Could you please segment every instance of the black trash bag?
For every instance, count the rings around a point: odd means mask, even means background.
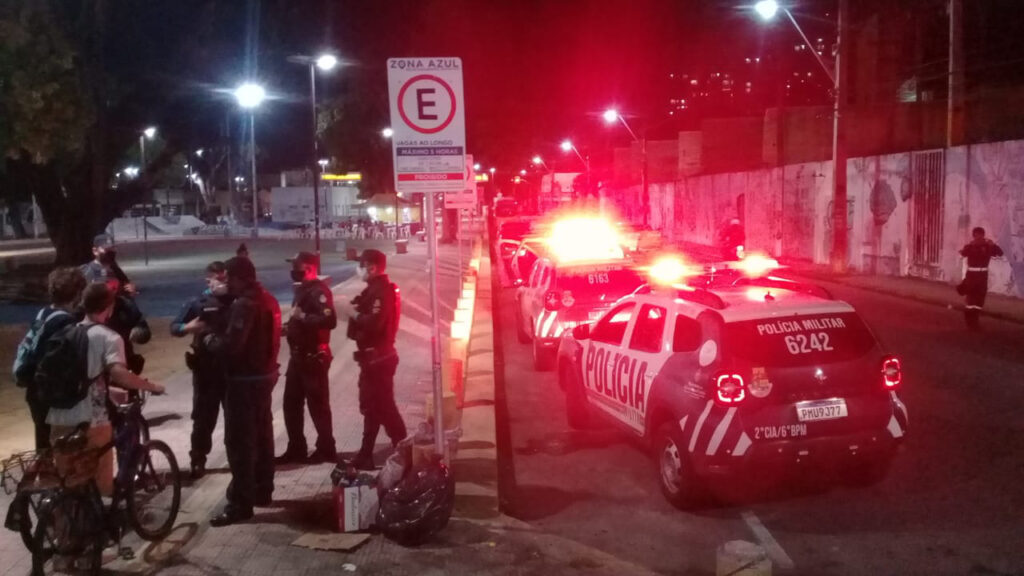
[[[419,545],[446,526],[454,508],[455,480],[448,469],[438,457],[423,468],[406,475],[395,487],[384,492],[381,498],[376,524],[387,537],[403,545]]]

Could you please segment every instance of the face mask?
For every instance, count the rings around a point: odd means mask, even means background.
[[[367,268],[363,267],[359,267],[357,270],[358,277],[362,282],[367,282],[369,278],[369,273]]]
[[[304,281],[305,277],[305,272],[301,270],[296,270],[292,269],[290,273],[292,280],[297,283]]]

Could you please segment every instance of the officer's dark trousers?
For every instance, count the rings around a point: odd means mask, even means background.
[[[32,387],[26,387],[26,400],[34,426],[36,451],[50,449],[50,443],[51,427],[46,422],[46,417],[48,413],[48,406],[38,399]]]
[[[251,509],[255,501],[271,498],[273,490],[274,468],[274,443],[270,400],[275,378],[228,379],[224,403],[225,417],[225,445],[232,478],[227,490],[228,506],[240,510]]]
[[[379,430],[383,426],[393,445],[406,437],[406,428],[395,403],[394,394],[394,376],[399,361],[396,354],[389,357],[360,363],[359,390],[360,411],[364,416],[364,425],[362,443],[359,458],[372,458]]]
[[[968,270],[960,287],[961,292],[965,297],[965,320],[968,327],[973,329],[979,327],[979,320],[981,311],[984,305],[988,289],[988,271],[973,272]]]
[[[222,370],[208,366],[197,366],[193,371],[193,401],[191,417],[193,421],[190,456],[191,464],[204,464],[212,448],[212,437],[224,399],[226,384],[226,377]]]
[[[333,428],[332,414],[330,405],[328,373],[332,358],[328,355],[304,355],[295,351],[288,364],[283,401],[284,421],[288,436],[287,452],[305,454],[308,449],[304,433],[304,405],[308,405],[309,412],[317,433],[316,450],[322,453],[334,454],[336,450]]]

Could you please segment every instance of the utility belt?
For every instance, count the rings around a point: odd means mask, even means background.
[[[216,356],[210,352],[199,349],[192,349],[185,352],[185,361],[186,365],[190,370],[195,371],[198,369],[207,369],[216,366]]]
[[[988,272],[988,268],[986,267],[968,267],[966,272]]]
[[[304,361],[327,361],[333,358],[329,348],[320,348],[315,350],[311,350],[294,347],[290,347],[290,355],[292,359]]]
[[[353,352],[353,359],[360,364],[374,364],[397,356],[397,350],[392,346],[381,346],[379,347],[368,348]]]

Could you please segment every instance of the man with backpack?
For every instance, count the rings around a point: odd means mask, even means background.
[[[115,296],[105,283],[94,283],[85,288],[82,303],[86,318],[82,322],[63,328],[49,339],[36,371],[34,382],[40,399],[49,409],[46,420],[51,427],[51,441],[67,435],[83,424],[87,425],[88,448],[100,448],[111,441],[112,432],[107,405],[107,386],[149,391],[158,394],[163,393],[165,387],[139,377],[127,369],[123,340],[114,331],[104,325],[113,311]],[[113,450],[103,453],[96,475],[97,484],[104,495],[111,495],[113,485]]]
[[[48,291],[51,304],[39,311],[29,330],[18,347],[13,369],[15,381],[18,386],[26,389],[26,399],[35,429],[35,450],[43,450],[50,448],[50,427],[46,423],[48,407],[39,399],[34,384],[34,380],[37,366],[47,341],[62,328],[77,322],[75,309],[86,284],[85,278],[79,269],[70,267],[63,267],[53,270],[48,277]]]

